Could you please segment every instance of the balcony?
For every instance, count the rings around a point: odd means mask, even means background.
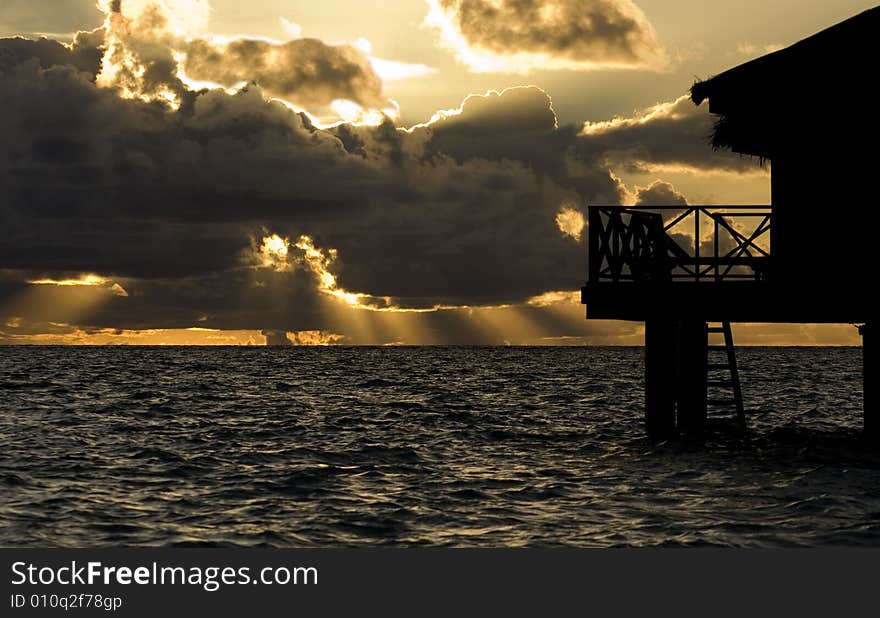
[[[778,312],[790,312],[791,304],[776,297],[782,288],[772,284],[771,231],[773,217],[769,206],[738,206],[636,207],[598,206],[589,208],[588,284],[582,289],[582,301],[588,305],[588,319],[646,320],[650,317],[692,317],[713,321],[773,321]]]
[[[589,253],[588,270],[590,283],[660,283],[664,282],[717,283],[737,281],[764,281],[768,277],[770,256],[771,210],[767,206],[687,207],[601,207],[589,207]]]

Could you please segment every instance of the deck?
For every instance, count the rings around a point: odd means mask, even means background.
[[[742,206],[636,207],[598,206],[589,208],[588,282],[582,290],[582,302],[587,305],[588,319],[615,319],[643,321],[653,318],[699,319],[704,321],[838,323],[867,321],[866,310],[857,303],[839,301],[847,291],[842,282],[837,290],[834,284],[780,276],[771,253],[772,215],[770,206]]]

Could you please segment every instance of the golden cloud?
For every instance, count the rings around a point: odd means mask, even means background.
[[[666,64],[666,53],[659,44],[653,28],[639,7],[629,0],[428,0],[429,11],[423,25],[439,33],[441,44],[452,51],[458,60],[476,72],[505,72],[526,73],[533,70],[573,69],[578,70],[609,69],[658,69]]]
[[[565,235],[577,241],[580,241],[582,233],[586,226],[586,222],[583,213],[575,208],[572,203],[565,203],[558,213],[555,220],[560,231]]]

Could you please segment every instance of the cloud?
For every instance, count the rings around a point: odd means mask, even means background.
[[[281,28],[285,36],[289,39],[297,39],[301,37],[303,30],[301,25],[281,16],[279,19]]]
[[[498,163],[517,161],[542,178],[552,178],[588,203],[618,203],[622,188],[602,160],[602,152],[597,149],[579,148],[581,141],[574,126],[559,126],[550,97],[544,90],[532,85],[468,96],[459,108],[437,113],[429,123],[413,129],[414,136],[426,135],[428,151],[443,153],[457,161],[486,160]]]
[[[454,127],[461,153],[445,155],[432,140],[443,136],[447,126],[427,127],[416,133],[399,132],[391,125],[320,130],[282,105],[270,102],[258,87],[230,95],[218,90],[195,95],[192,105],[175,111],[161,103],[122,99],[72,67],[43,68],[25,61],[12,78],[0,81],[2,135],[12,157],[2,160],[5,182],[2,221],[9,238],[0,248],[0,262],[26,279],[59,278],[91,273],[121,281],[131,301],[123,319],[125,328],[186,326],[200,314],[227,314],[207,326],[266,328],[271,322],[290,330],[327,330],[320,318],[320,302],[330,289],[321,270],[301,261],[297,268],[252,270],[254,240],[273,236],[296,239],[308,234],[322,251],[338,250],[338,258],[326,266],[337,280],[331,290],[394,298],[397,306],[416,308],[450,305],[502,304],[577,283],[582,255],[559,235],[554,218],[564,200],[618,195],[618,185],[607,172],[597,172],[587,185],[566,175],[564,163],[534,159],[536,171],[519,145],[527,134],[552,140],[553,122],[529,123],[519,135],[513,119],[487,130],[467,122]],[[470,141],[494,136],[496,152],[483,159],[469,155]],[[512,140],[507,156],[503,156],[503,135]],[[271,301],[274,293],[291,299],[285,304]],[[506,102],[499,95],[497,112],[506,113]],[[547,97],[535,96],[533,101],[547,109]],[[295,248],[304,259],[308,248]]]
[[[324,331],[299,331],[297,332],[287,333],[289,340],[296,346],[321,346],[336,345],[342,343],[345,338],[344,336]]]
[[[421,64],[409,64],[369,56],[369,43],[362,39],[350,45],[330,45],[316,39],[303,39],[300,25],[283,18],[279,20],[288,40],[283,42],[259,38],[210,36],[205,32],[211,11],[208,0],[98,0],[97,6],[105,15],[100,41],[91,47],[92,57],[103,54],[104,62],[94,73],[100,72],[101,86],[117,88],[124,97],[146,100],[164,100],[175,105],[186,104],[187,87],[192,90],[221,87],[236,88],[248,83],[257,83],[269,95],[283,100],[326,124],[341,120],[381,121],[383,114],[397,115],[396,104],[383,95],[383,81],[393,81],[431,74],[435,69]],[[106,44],[107,53],[98,52],[97,47]]]
[[[637,187],[632,200],[635,206],[651,213],[651,207],[668,207],[654,211],[663,216],[664,221],[668,225],[685,213],[684,209],[689,206],[688,199],[670,183],[658,180],[646,187]],[[715,227],[710,217],[704,214],[701,219],[700,242],[701,255],[713,255],[716,249],[716,240],[719,254],[723,256],[739,248],[740,242],[722,225]],[[690,215],[680,221],[666,232],[681,248],[692,255],[695,247],[694,239],[696,234],[694,216]],[[725,223],[744,237],[749,239],[760,224],[762,219],[750,217],[737,217],[735,211],[729,211],[722,216]],[[766,251],[768,238],[766,234],[756,239],[756,244]],[[738,274],[748,274],[752,271],[746,267],[734,266],[730,272]],[[725,211],[709,211],[721,215]]]
[[[169,5],[164,2],[153,2],[149,3],[114,0],[99,0],[99,6],[105,11],[106,17],[104,28],[104,51],[100,70],[97,76],[97,84],[104,88],[114,88],[123,98],[147,101],[161,101],[177,107],[183,104],[189,92],[178,75],[178,66],[173,47],[178,37],[175,30],[175,21],[191,21],[175,13],[176,4]]]
[[[785,45],[777,43],[756,43],[749,41],[743,41],[736,44],[735,55],[751,58],[765,55],[783,49]]]
[[[127,291],[119,284],[97,275],[91,274],[86,274],[76,278],[66,279],[51,279],[51,278],[31,280],[27,282],[30,285],[45,285],[65,287],[100,287],[105,288],[115,295],[123,297],[128,297]]]
[[[648,212],[652,212],[651,207],[677,207],[686,208],[688,204],[687,198],[670,183],[658,180],[645,187],[636,187],[632,200],[634,206],[638,207]],[[688,218],[666,232],[669,237],[687,252],[693,254],[695,232],[693,228],[693,218]],[[660,208],[652,211],[661,215],[666,224],[670,224],[675,219],[682,215],[684,211],[677,209]]]
[[[384,116],[397,114],[396,104],[383,95],[382,81],[366,54],[351,45],[329,45],[318,40],[299,38],[283,42],[248,37],[230,38],[209,36],[200,31],[206,26],[210,6],[202,0],[127,0],[122,3],[100,0],[106,16],[104,28],[106,49],[98,77],[99,86],[116,89],[124,98],[164,102],[174,107],[190,105],[194,93],[202,89],[239,88],[246,84],[257,84],[268,97],[277,98],[294,108],[309,113],[312,121],[328,124],[342,120],[357,120],[378,123]]]
[[[723,151],[713,151],[709,146],[714,122],[707,105],[695,106],[687,95],[673,101],[661,103],[637,112],[632,117],[621,117],[601,122],[586,122],[581,129],[579,146],[582,156],[601,156],[611,167],[621,167],[631,172],[650,173],[675,172],[745,174],[766,174],[767,170],[754,159]]]
[[[286,331],[280,331],[264,330],[260,332],[266,339],[266,345],[274,347],[290,347],[294,344],[288,336]]]
[[[406,63],[390,60],[383,59],[372,56],[369,59],[372,66],[375,71],[380,77],[384,83],[394,82],[402,80],[415,78],[433,74],[437,72],[435,68],[419,63]]]
[[[635,206],[679,206],[686,207],[688,203],[684,195],[677,191],[673,185],[667,182],[658,180],[646,187],[638,187],[636,191],[635,200]]]
[[[78,32],[69,46],[50,39],[29,40],[24,38],[1,39],[0,54],[0,74],[10,73],[14,68],[28,60],[35,59],[44,70],[56,66],[68,66],[95,76],[100,70],[103,52],[100,48],[104,40],[102,29],[91,32]]]
[[[557,226],[562,233],[576,241],[580,241],[582,233],[586,226],[585,218],[582,212],[574,207],[570,204],[566,203],[557,214],[556,219]]]
[[[201,39],[189,42],[183,50],[186,57],[182,67],[187,77],[200,81],[215,82],[227,87],[232,87],[243,82],[255,82],[270,96],[286,100],[298,107],[320,114],[325,112],[336,99],[344,99],[369,109],[393,109],[393,104],[382,94],[383,84],[370,61],[362,51],[348,45],[332,46],[315,39],[296,39],[281,43],[255,39],[236,39],[222,44]]]
[[[519,325],[529,342],[544,336],[598,335],[575,302],[559,308],[529,305],[530,299],[577,288],[583,281],[584,245],[572,242],[578,222],[566,215],[567,235],[560,233],[559,214],[594,203],[620,203],[627,195],[607,164],[614,153],[636,151],[646,142],[652,165],[678,164],[696,157],[689,147],[657,149],[656,135],[686,134],[693,118],[685,113],[642,113],[589,132],[559,124],[549,95],[535,86],[469,96],[459,107],[405,130],[386,117],[378,126],[339,125],[320,129],[311,117],[275,100],[262,86],[194,91],[176,75],[176,40],[166,13],[143,13],[144,27],[136,37],[122,17],[98,35],[83,35],[79,51],[47,42],[0,41],[3,75],[0,79],[0,229],[5,230],[0,252],[0,321],[27,315],[28,324],[69,324],[96,332],[112,329],[130,333],[198,327],[222,330],[335,333],[363,344],[393,341],[501,343],[505,338],[496,319]],[[77,281],[92,275],[109,286],[31,285],[28,281]],[[95,51],[109,39],[107,54],[96,63]],[[107,63],[118,71],[105,75]]]
[[[18,326],[0,331],[0,343],[8,345],[176,345],[220,346],[237,345],[264,345],[265,339],[258,331],[217,330],[213,329],[192,328],[168,330],[161,329],[130,330],[110,328],[81,328],[70,324],[46,323],[23,323]]]
[[[458,59],[475,72],[527,72],[534,69],[592,69],[613,68],[636,69],[657,68],[665,62],[665,53],[658,43],[654,30],[642,11],[629,0],[428,0],[429,12],[424,24],[438,32],[442,44],[453,51]]]
[[[172,30],[176,32],[192,35],[206,30],[212,10],[209,0],[97,0],[97,6],[105,15],[120,14],[130,19],[142,15],[153,13],[161,14],[167,19]]]

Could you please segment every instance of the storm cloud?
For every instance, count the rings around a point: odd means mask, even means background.
[[[130,23],[118,22],[104,32],[83,34],[71,48],[48,41],[0,40],[0,222],[5,240],[0,245],[0,317],[12,323],[23,314],[43,324],[70,324],[95,329],[203,328],[330,332],[358,311],[362,320],[381,321],[396,311],[441,309],[422,318],[433,328],[472,335],[466,324],[475,308],[521,306],[551,334],[566,335],[561,320],[530,302],[546,293],[577,288],[583,276],[584,241],[561,231],[556,219],[562,209],[575,214],[591,203],[620,203],[628,194],[607,163],[619,153],[640,152],[653,163],[675,165],[696,159],[691,152],[658,147],[661,136],[694,131],[692,114],[646,114],[632,126],[623,120],[590,130],[559,125],[548,94],[533,86],[467,97],[461,107],[406,130],[389,118],[375,126],[347,124],[321,129],[310,116],[272,99],[276,93],[253,83],[230,93],[220,89],[194,91],[175,75],[174,39],[143,29],[134,37]],[[160,14],[151,15],[156,33],[167,33]],[[100,278],[101,286],[84,286],[87,272]],[[205,67],[204,79],[222,82],[224,78]],[[328,310],[328,301],[340,306],[345,319]],[[333,94],[314,94],[316,106]]]
[[[333,132],[314,128],[305,117],[269,100],[259,88],[251,87],[231,96],[217,90],[197,95],[191,107],[174,110],[162,103],[119,98],[113,90],[96,87],[90,75],[69,67],[44,68],[29,59],[0,81],[3,111],[0,128],[4,137],[2,222],[7,237],[0,250],[0,263],[34,278],[67,276],[74,272],[93,272],[125,281],[133,299],[155,291],[166,293],[180,311],[187,306],[177,295],[221,298],[224,285],[237,288],[250,266],[247,257],[255,238],[272,231],[294,239],[308,233],[320,247],[337,249],[340,286],[367,294],[396,297],[401,304],[413,306],[505,302],[540,293],[547,283],[545,268],[574,272],[580,256],[561,240],[552,218],[561,200],[578,196],[574,190],[530,170],[523,161],[457,160],[428,148],[424,137],[396,131],[392,126],[349,128],[348,145]],[[297,271],[286,276],[312,280],[311,273]],[[606,173],[602,191],[616,187]],[[212,292],[195,290],[201,277]],[[561,276],[550,284],[568,284],[568,277]],[[151,316],[164,315],[153,306]]]

